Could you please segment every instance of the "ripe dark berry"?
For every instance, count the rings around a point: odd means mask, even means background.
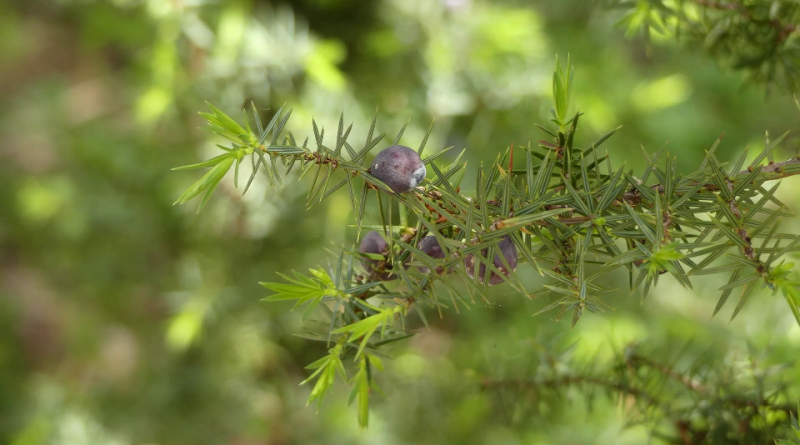
[[[424,253],[433,258],[440,259],[445,258],[445,255],[435,236],[429,235],[424,238],[419,242],[418,247]],[[419,267],[419,271],[422,273],[429,273],[430,269],[426,267]],[[437,266],[436,272],[441,274],[443,270],[443,266]]]
[[[360,244],[359,251],[363,253],[377,254],[385,256],[383,261],[366,258],[362,260],[362,264],[367,273],[374,278],[383,281],[389,281],[397,279],[399,275],[391,273],[392,266],[385,254],[388,248],[388,242],[376,231],[372,231],[365,235]],[[404,262],[404,266],[407,270],[410,257]]]
[[[516,269],[518,257],[517,249],[509,236],[505,236],[496,246],[503,255],[506,261],[511,268],[511,271],[507,270],[504,265],[500,257],[496,254],[493,261],[493,265],[504,275],[508,277],[512,271]],[[479,263],[478,281],[482,283],[485,281],[486,269],[486,264],[477,260],[472,254],[466,256],[464,261],[468,275],[474,279],[475,262]],[[490,272],[489,283],[490,286],[502,283],[505,279],[493,272]],[[481,250],[481,257],[485,259],[488,254],[488,249]]]
[[[369,172],[378,179],[387,185],[396,193],[404,193],[412,190],[423,181],[426,175],[426,168],[420,157],[415,151],[408,147],[399,145],[393,145],[381,151],[375,158],[370,167]]]

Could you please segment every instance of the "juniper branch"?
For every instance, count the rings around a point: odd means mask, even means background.
[[[598,279],[621,267],[628,271],[631,291],[643,287],[643,297],[667,271],[685,287],[691,288],[690,274],[732,273],[714,312],[718,312],[734,289],[743,289],[732,318],[740,312],[758,283],[782,294],[800,324],[800,283],[788,277],[793,264],[776,263],[784,254],[800,250],[800,236],[778,232],[780,218],[789,214],[764,183],[800,174],[800,157],[772,163],[773,152],[785,135],[769,142],[747,169],[741,170],[745,158],[741,156],[729,174],[712,154],[721,140],[716,141],[697,172],[678,176],[674,156],[646,155],[648,165],[638,178],[620,168],[613,170],[609,156],[598,157],[597,150],[616,130],[609,132],[583,150],[575,143],[581,112],[568,119],[571,66],[564,73],[558,65],[553,81],[555,130],[542,129],[554,139],[523,148],[525,168],[514,168],[514,144],[501,153],[491,165],[478,167],[475,192],[470,196],[460,190],[465,167],[459,157],[448,166],[437,160],[447,149],[423,158],[432,175],[407,193],[398,193],[375,177],[365,159],[384,137],[374,136],[374,118],[363,147],[350,146],[342,115],[334,147],[325,146],[324,131],[312,121],[315,150],[299,144],[291,133],[282,134],[290,113],[277,113],[265,127],[254,109],[255,132],[214,108],[203,114],[213,132],[233,142],[219,157],[183,168],[211,168],[177,200],[182,203],[204,192],[201,208],[230,168],[250,156],[254,168],[247,186],[261,170],[271,185],[278,187],[296,163],[302,165],[301,178],[317,168],[306,200],[312,206],[348,185],[359,239],[369,194],[376,193],[381,224],[374,227],[390,238],[381,252],[341,252],[329,270],[313,269],[310,277],[295,272],[294,278],[282,275],[287,283],[262,283],[276,293],[269,300],[295,300],[306,307],[304,318],[323,307],[328,331],[306,337],[342,347],[326,363],[337,363],[340,357],[354,356],[357,362],[359,419],[366,426],[366,402],[373,384],[371,368],[380,347],[408,337],[403,326],[407,312],[413,308],[427,325],[421,303],[442,310],[447,296],[455,307],[466,302],[461,293],[484,296],[496,276],[527,296],[556,295],[539,313],[556,309],[556,320],[571,312],[573,326],[586,310],[597,313],[609,308],[603,297],[617,290],[604,287]],[[535,292],[528,292],[515,273],[518,258],[551,282]],[[401,226],[383,212],[385,198],[406,213]],[[433,236],[443,255],[433,257],[420,248],[423,236]],[[666,368],[658,370],[696,392],[702,389]],[[318,379],[315,395],[332,385],[333,375]],[[354,260],[370,261],[363,274],[355,271]],[[380,280],[398,279],[401,284],[395,288]],[[423,153],[427,134],[417,153]],[[458,277],[465,287],[454,287]],[[716,266],[723,257],[730,262]],[[361,184],[360,196],[353,190]]]
[[[761,173],[766,175],[765,180],[769,181],[782,179],[800,174],[800,156],[781,162],[773,162],[759,168]],[[637,188],[633,188],[625,192],[622,197],[622,200],[629,205],[636,205],[641,203],[642,198]],[[748,168],[737,173],[735,177],[731,182],[732,184],[748,176],[753,172],[754,168]],[[707,191],[719,191],[719,186],[713,183],[703,183],[702,188]],[[649,186],[652,190],[656,191],[660,194],[664,194],[664,188],[662,184],[654,184]],[[690,184],[694,186],[702,183],[698,181],[692,181]],[[790,170],[785,167],[792,167]]]

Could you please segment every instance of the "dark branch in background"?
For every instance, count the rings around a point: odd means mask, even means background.
[[[752,20],[751,15],[744,5],[740,3],[723,3],[719,1],[705,0],[687,0],[690,2],[708,8],[729,11],[735,11],[739,12],[742,18],[746,20]],[[797,28],[795,24],[791,23],[783,24],[777,19],[770,19],[767,23],[779,32],[778,39],[778,43],[782,43],[788,36],[795,32]]]
[[[689,0],[690,2],[706,7],[714,9],[725,10],[741,10],[738,5],[734,4],[725,4],[720,2],[709,0]],[[747,13],[743,11],[744,15]]]
[[[662,0],[631,1],[627,0],[608,0],[610,5],[627,11],[621,22],[628,34],[642,33],[646,38],[654,31],[660,33],[673,33],[679,42],[706,49],[723,65],[745,72],[746,77],[770,88],[777,84],[793,92],[798,89],[800,70],[800,48],[796,43],[797,24],[800,20],[800,4],[792,1],[760,0],[684,0],[666,3]]]
[[[692,377],[654,359],[635,352],[618,358],[608,366],[590,371],[558,371],[552,365],[545,371],[539,368],[536,372],[547,376],[538,378],[509,378],[495,379],[485,376],[479,378],[478,385],[485,390],[508,390],[518,405],[517,412],[534,417],[541,400],[550,397],[562,397],[567,388],[580,387],[582,398],[593,399],[598,388],[622,405],[631,418],[627,425],[646,423],[656,437],[669,443],[680,445],[690,444],[733,443],[750,444],[773,443],[774,438],[791,434],[790,422],[786,418],[797,418],[797,406],[780,402],[790,397],[780,389],[765,395],[763,387],[782,388],[780,381],[765,382],[766,377],[757,377],[754,383],[746,371],[736,368],[722,369],[716,364],[708,362],[693,365]],[[729,375],[730,385],[719,375],[724,373]],[[680,385],[675,388],[671,381]]]

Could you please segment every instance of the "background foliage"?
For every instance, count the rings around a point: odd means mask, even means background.
[[[690,292],[666,275],[644,303],[623,291],[612,297],[616,311],[584,318],[574,329],[545,315],[531,316],[544,305],[503,286],[494,287],[487,301],[440,319],[430,311],[431,332],[412,320],[420,334],[392,349],[379,382],[389,399],[374,398],[370,429],[361,433],[345,391],[334,391],[318,412],[305,404],[310,391],[305,366],[325,354],[325,347],[294,336],[302,314],[283,304],[258,302],[266,294],[258,281],[276,281],[275,271],[304,270],[329,261],[325,251],[355,239],[347,193],[340,193],[307,212],[303,182],[276,191],[257,180],[243,199],[226,178],[198,218],[194,206],[171,206],[195,178],[168,169],[210,157],[217,149],[197,113],[206,99],[235,117],[246,103],[294,109],[291,131],[306,137],[312,116],[333,133],[340,111],[354,121],[353,137],[363,140],[377,105],[380,131],[393,135],[408,121],[403,141],[415,147],[436,117],[428,149],[468,148],[464,156],[470,166],[492,161],[511,142],[542,138],[534,124],[547,122],[553,54],[570,54],[578,72],[572,102],[588,113],[581,120],[584,144],[620,124],[609,153],[639,172],[646,166],[639,147],[654,151],[666,142],[680,172],[693,172],[715,139],[726,132],[716,157],[733,162],[745,146],[762,147],[764,129],[776,136],[796,126],[798,112],[785,88],[765,97],[763,84],[745,85],[741,74],[698,45],[678,49],[670,35],[628,40],[615,24],[627,15],[582,1],[493,2],[472,0],[422,1],[171,2],[167,1],[6,1],[0,5],[0,352],[0,441],[7,443],[233,444],[328,443],[641,443],[657,428],[632,414],[635,397],[620,397],[617,388],[549,378],[548,371],[612,378],[620,365],[640,371],[642,384],[680,409],[682,400],[695,400],[697,388],[678,389],[688,375],[724,400],[727,381],[755,399],[780,389],[780,404],[792,406],[800,396],[800,368],[795,359],[800,333],[782,300],[763,290],[731,324],[732,304],[710,321],[725,276],[702,280]],[[689,425],[659,425],[654,439],[674,443],[686,431],[702,430],[707,411],[680,412]],[[767,426],[774,437],[791,438],[789,417],[778,408]],[[787,178],[775,195],[796,212],[797,178]],[[790,132],[775,159],[792,157],[798,139]],[[658,359],[652,376],[638,357]],[[747,413],[714,424],[739,426]],[[544,283],[533,274],[523,278],[531,289]],[[782,230],[798,234],[797,223],[788,219]],[[464,188],[474,188],[474,175],[466,175]]]

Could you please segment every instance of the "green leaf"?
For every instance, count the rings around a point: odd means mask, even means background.
[[[266,152],[284,156],[291,155],[297,155],[306,153],[309,151],[302,148],[293,146],[271,145],[266,148]]]
[[[213,111],[214,115],[214,119],[208,121],[215,124],[232,133],[237,135],[246,133],[245,129],[231,118],[224,113],[208,102],[205,104]]]
[[[590,147],[586,149],[583,153],[584,156],[587,156],[593,152],[598,148],[608,139],[618,131],[623,126],[619,126],[600,137],[598,140],[594,141]]]
[[[750,167],[753,168],[760,165],[762,161],[766,158],[771,155],[772,150],[778,146],[788,134],[790,132],[788,131],[784,133],[771,143],[767,141],[765,144],[765,150],[762,152],[751,162]],[[768,139],[768,132],[767,137]]]
[[[656,243],[656,236],[653,227],[641,217],[643,216],[637,212],[630,206],[626,204],[626,208],[628,212],[633,218],[639,228],[647,239],[649,241],[654,244]]]
[[[324,297],[337,298],[342,298],[348,296],[343,292],[339,290],[331,277],[322,268],[309,270],[313,277],[307,277],[299,273],[294,272],[296,279],[292,279],[282,274],[280,275],[290,283],[266,282],[262,282],[259,284],[276,293],[263,299],[262,301],[272,302],[276,301],[293,300],[297,301],[293,309],[305,303],[309,303],[304,311],[303,319],[308,318],[315,308],[318,308]]]
[[[199,163],[188,165],[172,168],[173,171],[188,170],[214,166],[223,161],[231,155],[226,153]]]
[[[198,180],[182,194],[174,204],[182,204],[200,194],[201,192],[206,191],[205,195],[198,210],[198,213],[207,202],[214,190],[233,164],[235,156],[226,153],[226,157],[219,162],[210,170]]]
[[[410,118],[403,126],[398,133],[395,138],[392,144],[392,145],[396,145],[399,144],[401,138],[410,122]]]
[[[351,342],[363,337],[356,353],[356,358],[361,357],[364,349],[370,338],[377,328],[391,320],[396,312],[396,310],[391,308],[386,308],[371,316],[350,325],[344,326],[334,331],[334,334],[347,333],[351,334],[347,340]]]
[[[314,373],[302,382],[299,385],[305,384],[317,377],[317,381],[307,401],[307,405],[316,400],[320,406],[326,394],[332,391],[337,372],[343,379],[347,379],[346,372],[340,358],[342,350],[342,345],[338,345],[330,349],[328,355],[314,362],[306,367],[308,369],[317,369]]]
[[[744,306],[748,300],[755,288],[756,281],[750,281],[748,285],[742,289],[742,293],[735,309],[730,319],[732,321],[738,314]]]
[[[422,156],[425,147],[430,135],[432,132],[435,121],[435,118],[431,123],[428,130],[422,140],[417,152],[419,156]]]
[[[375,367],[382,371],[382,365],[379,359],[375,356],[370,354],[365,354],[358,363],[358,370],[350,382],[351,388],[349,403],[353,403],[353,400],[357,400],[357,416],[360,428],[367,428],[369,421],[369,401],[371,390],[372,389],[382,392],[377,386],[372,377],[371,367]]]

